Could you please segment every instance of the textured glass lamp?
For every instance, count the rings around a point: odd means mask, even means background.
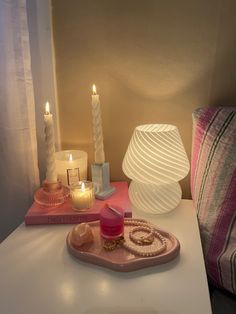
[[[149,124],[136,127],[133,134],[124,158],[122,166],[124,172],[132,181],[129,188],[129,196],[131,201],[134,206],[143,211],[156,214],[162,214],[170,211],[176,207],[181,200],[182,192],[178,181],[184,178],[189,173],[189,162],[180,135],[176,126],[165,124]]]

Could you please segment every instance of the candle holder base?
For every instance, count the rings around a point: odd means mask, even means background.
[[[110,188],[104,191],[102,191],[95,193],[96,200],[97,199],[104,200],[110,197],[115,191],[115,187],[110,186]]]
[[[100,200],[104,200],[110,197],[115,191],[115,187],[111,186],[110,183],[110,177],[109,164],[110,163],[107,162],[100,164],[92,164],[91,168],[92,172],[92,180],[94,184],[95,197]]]
[[[34,197],[35,202],[43,206],[57,206],[63,204],[66,200],[70,193],[70,189],[66,187],[61,184],[61,182],[50,183],[45,180],[42,187],[35,192]]]

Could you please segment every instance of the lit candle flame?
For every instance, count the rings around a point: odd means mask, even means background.
[[[95,84],[93,84],[92,89],[94,95],[98,94],[97,93]]]
[[[72,161],[73,159],[71,152],[69,155],[69,161]]]
[[[50,106],[48,100],[45,105],[45,114],[50,114]]]
[[[83,191],[85,191],[85,186],[84,182],[82,182],[81,189]]]

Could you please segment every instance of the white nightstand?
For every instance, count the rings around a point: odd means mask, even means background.
[[[211,309],[206,276],[196,216],[191,200],[182,200],[177,209],[164,216],[150,216],[134,210],[133,216],[146,219],[172,233],[179,239],[181,246],[180,256],[175,260],[167,264],[152,267],[128,273],[120,273],[94,265],[82,262],[74,258],[67,252],[65,237],[73,225],[58,225],[36,226],[27,227],[23,224],[16,229],[0,246],[0,267],[1,271],[0,290],[0,313],[5,314],[63,314],[67,313],[74,314],[189,314],[211,314]]]

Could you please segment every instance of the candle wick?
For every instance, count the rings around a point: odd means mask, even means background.
[[[122,213],[121,213],[116,209],[114,207],[108,206],[109,209],[115,214],[121,217],[123,216]]]

